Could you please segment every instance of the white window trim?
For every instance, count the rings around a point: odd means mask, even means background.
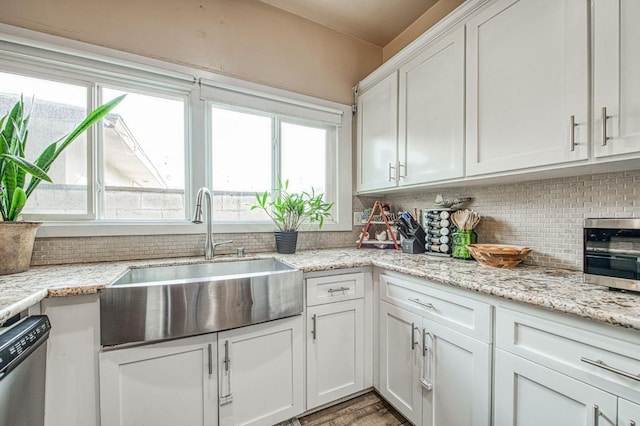
[[[25,58],[33,57],[34,50],[38,52],[37,58],[53,63],[62,62],[73,67],[75,72],[89,74],[89,70],[102,69],[101,75],[93,75],[93,79],[111,80],[124,84],[123,75],[119,70],[125,70],[131,84],[142,85],[152,74],[155,87],[161,87],[163,80],[168,88],[174,87],[175,83],[190,84],[201,81],[211,88],[257,98],[267,101],[275,101],[324,113],[328,120],[335,120],[336,115],[340,117],[340,123],[337,129],[336,176],[334,176],[336,200],[334,219],[325,223],[321,231],[350,231],[352,227],[352,115],[350,106],[266,86],[171,63],[7,25],[0,23],[0,51],[9,44],[14,55]],[[192,234],[205,233],[205,226],[185,221],[108,221],[46,222],[39,229],[37,237]],[[202,186],[211,187],[210,179],[207,175],[205,162],[193,160],[207,158],[206,103],[196,96],[195,89],[190,97],[190,119],[186,121],[187,145],[185,161],[189,162],[185,185],[185,198],[187,218],[193,213],[193,201],[198,188]],[[219,224],[213,228],[215,233],[269,232],[275,230],[275,225],[267,222],[253,223]],[[302,231],[317,230],[317,225],[303,225]]]

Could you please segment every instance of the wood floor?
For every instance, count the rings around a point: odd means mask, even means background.
[[[297,419],[281,423],[276,426],[318,426],[322,425],[331,426],[391,426],[410,425],[410,423],[399,414],[396,410],[383,400],[374,392],[371,392],[317,412]]]

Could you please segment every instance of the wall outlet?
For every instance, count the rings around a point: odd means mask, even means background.
[[[356,226],[362,224],[362,212],[353,212],[353,225]]]

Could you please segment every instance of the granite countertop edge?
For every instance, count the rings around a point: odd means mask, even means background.
[[[484,267],[475,262],[447,258],[405,254],[390,250],[357,249],[356,248],[299,251],[291,255],[282,255],[274,253],[258,253],[239,258],[235,256],[219,256],[215,261],[232,261],[268,258],[276,258],[307,273],[331,270],[373,266],[499,298],[519,302],[640,332],[640,295],[617,292],[613,292],[604,287],[582,283],[582,272],[535,266],[519,266],[511,270],[506,270]],[[0,324],[48,297],[63,297],[79,295],[95,294],[128,269],[164,265],[174,265],[205,262],[202,257],[107,262],[88,264],[57,265],[32,267],[29,271],[0,277]]]

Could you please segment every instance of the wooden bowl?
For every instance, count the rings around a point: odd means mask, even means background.
[[[501,244],[471,244],[466,246],[471,254],[480,264],[492,267],[501,268],[513,268],[523,260],[532,250],[528,247],[507,245]]]

